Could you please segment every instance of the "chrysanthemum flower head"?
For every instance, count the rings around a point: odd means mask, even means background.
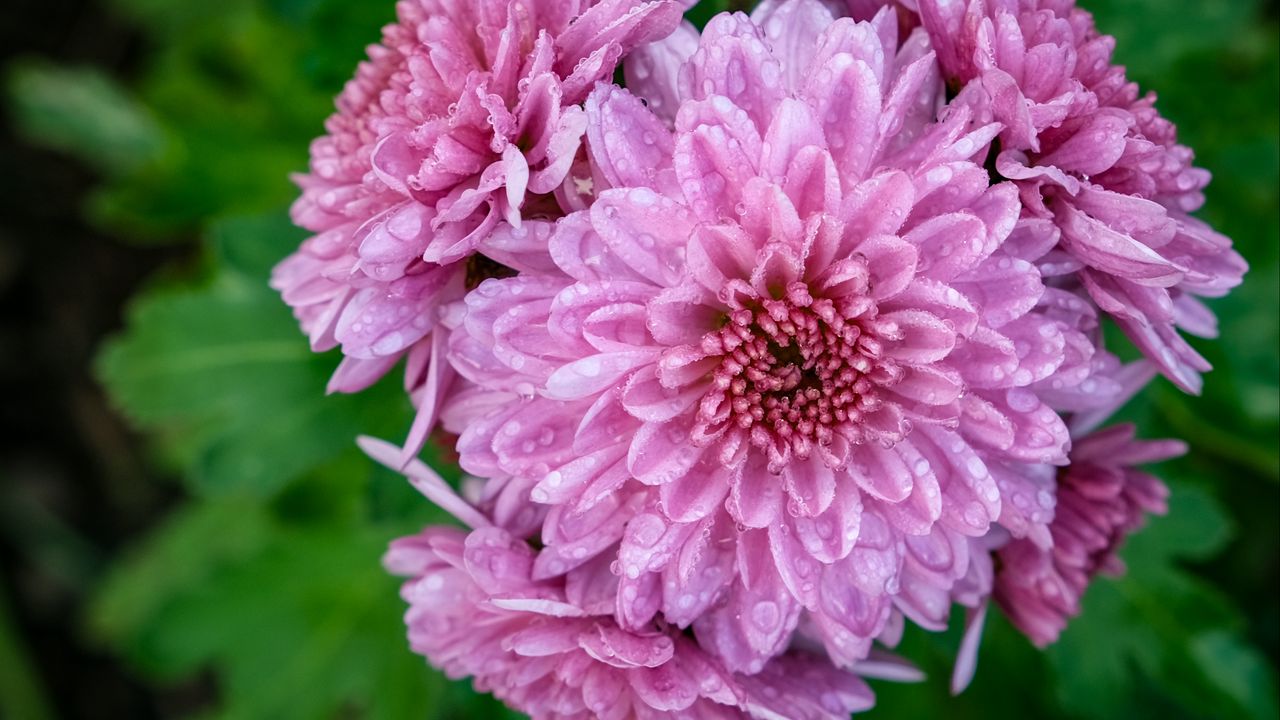
[[[345,358],[330,384],[331,390],[351,392],[367,387],[409,352],[406,383],[430,417],[446,372],[427,373],[433,353],[430,340],[442,304],[460,298],[466,287],[502,268],[479,254],[499,226],[520,227],[526,218],[557,217],[563,213],[557,197],[580,147],[586,120],[580,104],[596,81],[610,77],[621,57],[633,47],[671,32],[679,20],[680,6],[671,0],[404,0],[397,4],[398,18],[338,99],[338,111],[327,123],[328,134],[313,143],[311,171],[297,180],[304,192],[293,208],[294,222],[316,234],[276,269],[272,282],[293,308],[318,352],[341,345]]]
[[[641,624],[658,612],[687,624],[734,669],[753,671],[783,649],[805,610],[842,663],[859,660],[886,625],[909,546],[932,561],[939,557],[919,543],[963,547],[963,537],[984,535],[1001,514],[1001,489],[986,458],[1064,464],[1069,440],[1064,423],[1040,394],[1063,396],[1090,378],[1099,354],[1084,329],[1085,304],[1046,290],[1032,261],[1042,249],[1015,230],[1020,208],[1013,185],[992,186],[976,159],[1000,126],[976,124],[963,103],[937,121],[943,88],[922,30],[899,45],[895,14],[885,9],[871,23],[836,18],[817,0],[801,0],[713,19],[679,74],[684,98],[672,131],[627,91],[602,85],[588,101],[589,151],[602,181],[590,208],[560,220],[548,242],[555,269],[486,282],[468,296],[466,317],[451,343],[453,365],[470,380],[508,398],[458,426],[463,467],[480,476],[534,476],[533,500],[551,505],[540,572],[551,576],[583,561],[563,549],[600,548],[620,540],[621,617]],[[963,551],[935,574],[946,590],[970,571]]]
[[[1148,513],[1164,514],[1169,491],[1159,479],[1140,470],[1138,466],[1174,458],[1186,452],[1185,444],[1176,440],[1136,442],[1134,426],[1120,425],[1091,434],[1074,445],[1071,464],[1061,471],[1057,488],[1057,509],[1047,537],[1017,539],[998,550],[999,570],[995,577],[994,596],[1014,625],[1040,647],[1054,642],[1070,618],[1080,613],[1080,601],[1091,580],[1100,573],[1119,574],[1124,569],[1116,553],[1127,537],[1142,526]]]
[[[1154,94],[1144,96],[1111,59],[1115,40],[1097,33],[1092,17],[1070,0],[920,0],[919,9],[949,80],[983,90],[973,94],[979,109],[1004,124],[995,169],[1019,184],[1027,215],[1052,219],[1060,248],[1041,265],[1047,275],[1068,276],[1103,310],[1113,316],[1132,341],[1181,389],[1198,393],[1208,364],[1178,333],[1178,329],[1204,337],[1216,336],[1216,319],[1197,297],[1219,297],[1240,283],[1247,266],[1228,240],[1188,214],[1202,206],[1209,173],[1192,165],[1193,151],[1177,142],[1175,126],[1156,111]]]

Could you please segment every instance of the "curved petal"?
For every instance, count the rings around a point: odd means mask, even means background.
[[[674,481],[688,473],[702,456],[704,449],[691,444],[692,415],[665,423],[645,423],[634,436],[628,454],[628,467],[637,481],[650,485],[659,485]]]

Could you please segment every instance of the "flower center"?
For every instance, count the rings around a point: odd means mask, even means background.
[[[883,356],[884,347],[872,330],[876,313],[874,303],[861,293],[835,299],[814,298],[806,284],[795,281],[781,297],[761,300],[751,306],[732,309],[723,327],[703,337],[702,350],[723,359],[713,374],[712,389],[698,411],[700,423],[707,428],[725,424],[747,434],[749,443],[769,453],[772,466],[782,465],[792,456],[808,458],[816,446],[831,446],[837,435],[856,445],[865,439],[859,424],[881,406],[877,388],[902,377],[898,366]]]

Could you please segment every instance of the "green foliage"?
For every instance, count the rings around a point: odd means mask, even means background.
[[[159,126],[146,107],[102,72],[85,68],[60,68],[36,61],[10,68],[7,94],[14,99],[13,109],[18,123],[32,140],[80,157],[107,175],[126,174],[155,161],[165,150],[165,138]]]
[[[1225,548],[1232,532],[1229,523],[1218,504],[1203,490],[1179,484],[1175,486],[1168,515],[1153,520],[1148,528],[1133,538],[1123,555],[1130,569],[1122,579],[1097,583],[1085,598],[1083,621],[1076,623],[1048,653],[1063,704],[1085,717],[1109,716],[1122,709],[1129,718],[1146,716],[1143,700],[1132,692],[1142,679],[1153,681],[1184,714],[1222,718],[1264,718],[1276,716],[1275,682],[1258,670],[1259,656],[1241,639],[1242,618],[1217,588],[1178,567],[1181,561],[1209,560]],[[1245,675],[1235,674],[1243,666]]]
[[[90,215],[125,239],[161,241],[184,237],[215,215],[248,214],[277,210],[294,197],[287,175],[305,166],[308,138],[320,133],[322,118],[331,111],[333,97],[368,44],[378,39],[378,28],[393,18],[392,3],[352,3],[335,0],[230,0],[214,3],[187,3],[170,0],[114,0],[122,12],[148,29],[152,47],[149,69],[137,89],[137,98],[125,98],[107,81],[94,72],[39,68],[18,72],[9,85],[25,133],[56,147],[85,155],[114,176],[93,199]]]
[[[122,651],[144,672],[174,682],[213,668],[224,697],[214,716],[229,718],[325,718],[354,710],[370,718],[410,718],[433,708],[432,718],[494,716],[493,702],[454,687],[407,650],[395,582],[378,565],[388,540],[445,519],[391,473],[374,473],[352,444],[357,432],[372,432],[395,438],[410,421],[407,404],[393,377],[367,395],[325,398],[322,390],[337,358],[312,355],[289,313],[262,281],[269,264],[299,239],[284,219],[272,216],[234,220],[214,226],[207,278],[193,284],[158,287],[141,298],[130,314],[128,332],[102,351],[100,373],[121,408],[142,427],[150,429],[157,448],[203,500],[192,501],[114,568],[100,593],[90,622],[97,636]]]
[[[407,426],[408,403],[392,378],[367,395],[326,397],[323,388],[339,358],[311,353],[289,311],[262,281],[263,261],[269,256],[282,257],[286,244],[296,245],[300,236],[282,220],[273,217],[237,221],[214,228],[215,248],[226,260],[215,265],[209,280],[197,285],[158,288],[140,299],[129,314],[130,333],[107,345],[101,356],[100,375],[121,407],[138,425],[152,429],[184,475],[203,491],[249,490],[267,495],[306,470],[333,458],[360,432],[393,436]]]
[[[193,498],[115,564],[88,619],[96,637],[159,683],[180,683],[210,672],[222,699],[208,714],[228,718],[490,718],[510,714],[428,669],[406,649],[395,582],[377,564],[387,540],[442,518],[392,474],[373,470],[351,445],[358,432],[398,439],[408,426],[409,409],[394,377],[360,397],[323,396],[337,357],[312,355],[288,311],[266,284],[270,268],[302,239],[284,212],[295,193],[286,176],[305,166],[307,142],[318,133],[336,92],[392,13],[392,3],[333,0],[230,0],[205,4],[171,0],[114,0],[116,7],[146,30],[150,49],[146,72],[128,89],[93,71],[26,64],[8,75],[15,121],[31,137],[91,162],[105,178],[89,212],[128,239],[203,238],[199,264],[181,280],[158,281],[132,304],[125,333],[104,347],[98,370],[116,403],[150,438],[160,461],[182,479]],[[1216,366],[1202,398],[1187,398],[1162,381],[1126,409],[1147,436],[1190,437],[1193,456],[1159,469],[1174,485],[1171,513],[1154,521],[1122,553],[1132,569],[1123,579],[1099,581],[1086,597],[1084,616],[1045,654],[1035,650],[995,613],[989,619],[976,682],[963,697],[949,698],[945,683],[960,635],[908,632],[903,651],[931,674],[923,686],[876,684],[882,702],[871,717],[1192,717],[1265,718],[1276,716],[1274,670],[1258,643],[1274,654],[1274,509],[1279,475],[1280,391],[1275,311],[1280,299],[1280,126],[1274,100],[1280,62],[1275,18],[1261,19],[1259,0],[1181,2],[1175,12],[1156,0],[1086,0],[1136,80],[1161,92],[1160,107],[1216,176],[1203,217],[1232,237],[1254,267],[1244,288],[1216,304],[1225,340],[1199,344]],[[735,2],[701,2],[689,17],[698,25]]]
[[[1120,42],[1118,55],[1136,76],[1154,79],[1168,76],[1162,75],[1189,52],[1206,51],[1217,52],[1238,42],[1242,29],[1249,27],[1258,16],[1263,5],[1262,0],[1234,0],[1230,2],[1201,1],[1180,3],[1173,13],[1168,3],[1157,0],[1099,0],[1080,4],[1093,13],[1102,31],[1117,37]],[[1172,83],[1161,81],[1158,88],[1172,87]],[[1125,47],[1136,42],[1138,47]]]
[[[475,694],[432,671],[406,647],[396,582],[380,568],[378,560],[390,539],[444,518],[409,497],[400,497],[395,514],[378,513],[370,487],[396,481],[382,472],[373,480],[367,462],[351,456],[299,482],[270,504],[252,496],[225,496],[188,505],[119,563],[102,588],[90,619],[94,635],[122,650],[139,669],[163,681],[177,681],[214,669],[223,700],[210,717],[244,720],[329,718],[350,713],[376,719],[503,717],[504,711],[491,699]]]
[[[0,716],[36,720],[49,720],[55,716],[39,689],[39,680],[28,651],[23,642],[20,633],[11,619],[11,613],[7,599],[8,588],[0,584]]]
[[[746,3],[738,2],[738,0],[710,0],[705,2],[700,1],[686,14],[689,21],[699,28],[703,28],[710,19],[719,13],[732,10],[741,10]]]

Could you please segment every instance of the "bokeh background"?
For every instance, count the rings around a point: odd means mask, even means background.
[[[322,396],[335,357],[312,357],[285,307],[265,285],[269,268],[303,238],[287,220],[289,172],[301,169],[334,95],[394,9],[390,0],[7,0],[0,16],[0,616],[0,718],[500,718],[504,710],[430,670],[405,648],[395,583],[377,564],[385,542],[439,517],[398,478],[373,469],[350,442],[357,431],[399,438],[409,415],[397,387],[387,385],[359,398]],[[1215,176],[1203,217],[1231,236],[1254,267],[1242,289],[1217,304],[1223,339],[1198,345],[1217,367],[1200,398],[1187,398],[1161,380],[1124,411],[1147,435],[1188,438],[1192,454],[1158,469],[1173,489],[1170,515],[1156,520],[1125,549],[1129,575],[1097,583],[1085,599],[1086,612],[1051,650],[1039,653],[998,618],[988,624],[977,681],[960,699],[947,697],[946,680],[959,635],[908,634],[903,651],[931,673],[920,686],[877,685],[881,701],[872,718],[1274,718],[1280,630],[1278,572],[1280,239],[1277,2],[1260,0],[1086,0],[1136,80],[1160,93],[1160,107]]]

